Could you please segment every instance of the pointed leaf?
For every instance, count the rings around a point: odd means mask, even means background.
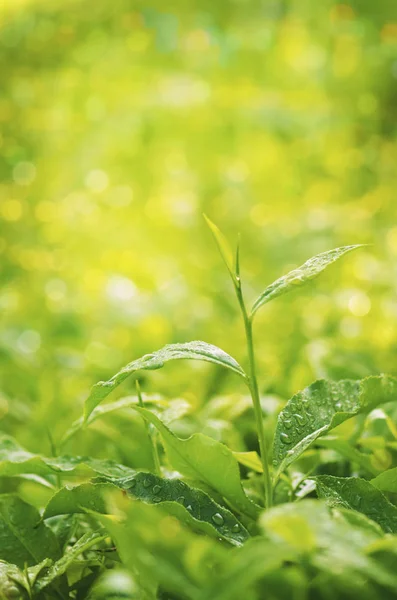
[[[220,230],[205,214],[204,216],[207,224],[213,235],[223,260],[233,280],[236,281],[236,276],[234,271],[233,258],[233,253],[227,240],[223,233]]]
[[[34,587],[34,592],[39,593],[55,581],[59,577],[66,573],[67,569],[71,566],[80,555],[88,550],[93,546],[98,544],[106,539],[107,536],[102,534],[101,532],[90,532],[85,534],[69,549],[65,553],[59,560],[52,565],[44,576],[39,578]]]
[[[51,458],[29,452],[20,446],[14,439],[9,436],[4,435],[0,437],[0,476],[5,476],[9,477],[27,474],[33,474],[45,477],[46,476],[61,473],[77,475],[93,474],[116,477],[126,476],[131,474],[130,468],[110,460],[85,457],[62,456]]]
[[[342,478],[324,475],[311,478],[316,482],[317,493],[320,498],[325,498],[331,506],[342,506],[362,513],[372,520],[379,524],[384,531],[388,533],[397,533],[397,508],[387,500],[383,493],[366,480],[352,477],[346,478]]]
[[[118,488],[109,481],[95,483],[89,482],[74,486],[65,486],[56,492],[49,501],[43,513],[43,519],[45,520],[52,517],[64,514],[85,514],[88,510],[103,514],[107,512],[106,493],[117,491]]]
[[[333,450],[350,461],[357,464],[370,475],[376,475],[378,471],[373,466],[371,462],[371,454],[366,454],[358,450],[350,443],[346,440],[335,437],[327,437],[323,438],[319,438],[316,443],[321,446]]]
[[[360,381],[343,380],[338,382],[323,380],[318,380],[291,398],[284,409],[279,415],[273,445],[273,463],[276,470],[276,477],[320,436],[350,418],[362,412],[368,412],[380,404],[393,400],[397,397],[397,379],[385,375],[369,377]]]
[[[44,513],[44,519],[60,514],[86,512],[87,509],[106,514],[106,494],[117,489],[123,489],[128,495],[148,503],[159,504],[168,512],[176,516],[182,521],[207,534],[224,539],[235,545],[241,545],[249,536],[248,532],[229,510],[219,505],[203,491],[192,487],[178,479],[166,479],[150,473],[139,472],[132,477],[116,479],[99,478],[89,483],[82,484],[73,488],[66,487],[57,492],[49,502]]]
[[[166,345],[165,347],[151,354],[148,354],[128,364],[109,380],[99,382],[93,386],[90,394],[85,403],[84,417],[86,422],[96,406],[127,378],[134,373],[141,370],[156,370],[162,368],[166,362],[179,359],[188,359],[199,360],[213,363],[227,368],[233,371],[246,380],[246,375],[242,368],[235,359],[219,348],[215,346],[202,341],[193,341],[185,343]]]
[[[263,473],[263,467],[259,456],[256,451],[242,452],[235,452],[234,450],[233,454],[240,464],[241,464],[254,471],[258,473]]]
[[[319,275],[330,265],[346,254],[358,248],[363,247],[363,245],[351,245],[338,248],[322,253],[311,258],[298,268],[290,272],[286,275],[278,279],[267,287],[257,299],[252,308],[252,315],[254,315],[260,307],[272,300],[291,291],[291,290],[304,285]]]
[[[0,558],[23,568],[26,563],[29,567],[47,558],[58,559],[60,552],[57,541],[52,531],[43,523],[39,524],[40,515],[36,508],[28,504],[16,496],[10,494],[0,495]]]
[[[117,411],[131,408],[134,405],[138,404],[138,398],[135,396],[127,396],[111,403],[105,404],[101,406],[97,406],[90,415],[85,424],[82,416],[74,422],[65,433],[60,443],[60,447],[67,443],[74,435],[84,428],[84,425],[90,425],[99,419]],[[151,408],[154,407],[162,413],[162,418],[170,422],[181,417],[188,412],[191,408],[190,404],[185,400],[181,398],[170,400],[166,400],[158,395],[149,395],[145,394],[144,405]]]
[[[397,493],[397,467],[395,467],[385,471],[381,473],[371,480],[371,484],[381,491],[393,493]]]
[[[180,439],[167,427],[163,423],[156,415],[145,409],[137,407],[136,410],[158,429],[163,439],[165,449],[172,466],[186,476],[205,483],[215,490],[229,502],[231,506],[253,518],[257,517],[260,508],[248,499],[243,490],[237,461],[227,446],[198,432],[187,439]]]

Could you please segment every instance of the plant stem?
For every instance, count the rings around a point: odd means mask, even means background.
[[[157,475],[161,476],[161,466],[158,451],[156,440],[156,435],[152,428],[152,426],[145,421],[145,425],[150,442],[152,451],[152,455],[154,464],[155,472]],[[138,398],[138,403],[140,407],[144,408],[144,405],[140,385],[138,380],[136,380],[136,387]]]
[[[269,456],[265,434],[261,405],[256,372],[256,363],[253,337],[252,320],[247,311],[244,300],[240,278],[235,285],[236,294],[238,299],[244,322],[249,364],[249,387],[252,399],[256,423],[259,445],[261,462],[263,467],[264,495],[265,495],[265,508],[270,508],[272,504],[272,484],[269,465]]]

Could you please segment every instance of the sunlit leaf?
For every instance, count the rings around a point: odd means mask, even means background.
[[[96,407],[90,415],[85,424],[82,416],[74,422],[64,434],[60,443],[60,447],[67,443],[73,436],[86,426],[91,424],[100,419],[118,411],[125,411],[138,403],[138,398],[133,396],[129,396],[116,401]],[[144,404],[152,409],[153,407],[160,412],[164,421],[168,423],[185,415],[191,408],[190,404],[185,400],[181,398],[173,399],[168,401],[158,395],[145,395]]]
[[[263,467],[259,456],[256,451],[251,451],[247,452],[233,452],[233,454],[239,463],[252,470],[258,473],[263,473]]]
[[[387,500],[383,493],[366,480],[352,477],[342,478],[324,475],[313,477],[313,479],[316,483],[317,492],[320,498],[325,498],[331,506],[342,506],[362,513],[380,525],[385,532],[392,533],[397,533],[397,508]]]
[[[174,468],[188,477],[204,482],[215,490],[229,502],[232,507],[254,518],[258,515],[259,508],[247,498],[242,487],[238,464],[232,452],[223,444],[211,438],[199,433],[193,435],[187,439],[180,439],[154,414],[144,408],[136,408],[136,410],[157,428],[163,438],[164,446],[171,464]]]
[[[273,463],[276,470],[276,477],[290,464],[300,456],[317,438],[348,419],[362,412],[368,412],[380,404],[393,400],[397,397],[397,379],[385,375],[369,377],[360,381],[343,380],[338,382],[323,380],[318,380],[291,398],[284,409],[279,415],[273,445]]]
[[[381,491],[393,493],[397,493],[397,467],[395,467],[385,471],[381,473],[371,480],[371,484]]]
[[[233,253],[227,240],[223,233],[220,230],[205,214],[204,216],[207,224],[213,235],[223,260],[233,280],[236,281],[236,275],[234,270],[233,257]],[[237,257],[236,263],[236,267],[239,267]],[[237,256],[238,258],[238,251]]]
[[[182,594],[182,598],[198,600],[200,591],[214,580],[227,556],[225,546],[213,538],[196,534],[173,516],[168,514],[161,506],[155,506],[140,502],[129,502],[125,498],[123,502],[118,502],[116,506],[119,517],[98,514],[98,519],[109,531],[115,543],[122,562],[137,576],[137,581],[150,598],[157,598],[156,589],[158,585],[172,596]]]
[[[59,473],[63,473],[67,475],[76,475],[93,474],[117,477],[127,476],[132,473],[130,468],[110,460],[87,457],[60,456],[54,458],[46,457],[26,451],[11,437],[4,435],[0,437],[0,476],[5,476],[9,477],[25,474],[33,474],[45,477]]]
[[[85,402],[84,417],[85,421],[87,421],[94,408],[105,398],[119,385],[132,374],[142,370],[156,370],[162,368],[166,362],[181,359],[190,359],[210,362],[228,368],[245,379],[246,375],[242,368],[235,359],[219,348],[213,345],[200,341],[194,341],[185,343],[167,345],[162,349],[147,355],[128,364],[109,380],[100,382],[93,386],[91,393]]]
[[[252,586],[281,568],[285,563],[294,561],[296,557],[296,552],[285,544],[276,545],[260,536],[250,540],[241,548],[231,554],[223,574],[219,575],[213,586],[200,595],[200,600],[240,600],[246,596],[255,598],[258,596],[251,596]]]
[[[40,515],[36,508],[25,502],[16,496],[11,494],[0,495],[0,560],[4,560],[23,568],[26,563],[29,567],[47,558],[58,559],[60,551],[57,541],[53,533],[44,523],[40,523]]]
[[[311,258],[298,268],[290,272],[286,275],[278,279],[267,287],[260,295],[254,303],[252,310],[252,316],[256,313],[259,308],[270,301],[306,284],[308,282],[314,279],[319,275],[330,265],[346,254],[363,246],[361,245],[352,245],[338,248],[322,253]]]

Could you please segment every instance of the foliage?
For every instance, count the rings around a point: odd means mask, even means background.
[[[0,441],[0,477],[15,481],[14,492],[0,494],[0,577],[3,598],[16,597],[33,599],[98,597],[109,598],[121,593],[127,597],[211,600],[263,597],[264,591],[274,597],[347,597],[352,594],[372,598],[391,596],[397,580],[390,566],[394,551],[393,536],[397,531],[397,508],[384,492],[395,492],[395,468],[382,470],[360,446],[367,432],[366,417],[396,398],[397,380],[391,376],[372,376],[360,381],[317,381],[291,398],[279,415],[274,430],[273,451],[269,451],[258,384],[252,321],[258,307],[285,293],[296,279],[296,270],[269,286],[254,305],[251,314],[246,308],[240,271],[238,246],[235,263],[230,262],[227,243],[220,230],[207,219],[229,271],[244,322],[248,355],[248,373],[229,354],[206,342],[176,343],[131,362],[108,381],[95,384],[85,404],[83,416],[68,428],[61,443],[64,447],[77,434],[83,435],[99,420],[105,420],[118,411],[129,411],[145,420],[143,425],[151,451],[152,465],[148,472],[140,465],[135,469],[108,459],[60,455],[55,444],[53,458],[26,451],[11,436],[3,435]],[[174,359],[206,360],[240,375],[248,387],[254,412],[259,456],[254,451],[234,452],[225,444],[201,432],[181,438],[168,425],[186,413],[184,404],[175,410],[165,401],[145,401],[137,382],[137,396],[98,406],[127,378],[143,371],[156,371]],[[345,249],[337,249],[312,258],[299,269],[299,287],[303,285],[346,253]],[[25,479],[48,494],[45,508],[41,512],[22,498]],[[333,466],[322,454],[322,445],[342,456],[342,462],[335,457]],[[335,468],[344,464],[350,476],[335,476]],[[376,476],[371,481],[357,476],[362,471]],[[394,432],[392,421],[381,411],[380,416]],[[356,420],[356,428],[344,430],[341,426]],[[303,499],[317,490],[319,500]],[[113,580],[106,574],[109,567],[116,567]],[[340,434],[334,437],[323,436],[332,429]],[[165,453],[160,453],[158,433]]]
[[[395,260],[397,245],[395,188],[397,23],[388,0],[355,3],[234,0],[164,3],[148,0],[85,3],[73,0],[65,5],[44,0],[7,0],[0,6],[0,147],[0,422],[0,600],[108,600],[117,598],[147,600],[329,600],[394,598],[397,582],[394,565],[397,551],[397,460]],[[215,260],[210,238],[214,238],[222,260]]]

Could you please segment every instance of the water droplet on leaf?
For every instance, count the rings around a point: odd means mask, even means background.
[[[281,434],[280,432],[280,441],[285,444],[285,443],[289,443],[290,439],[287,433],[282,432]]]
[[[215,513],[212,517],[212,521],[218,526],[223,525],[224,521],[224,520],[223,516],[219,513]]]

